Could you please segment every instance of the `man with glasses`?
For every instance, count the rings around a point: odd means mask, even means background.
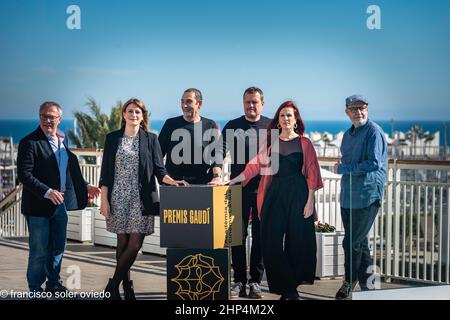
[[[367,288],[367,281],[370,275],[372,263],[369,250],[367,237],[382,203],[387,164],[387,143],[383,130],[375,123],[368,118],[368,101],[360,95],[352,95],[346,99],[346,107],[345,112],[352,123],[352,127],[345,132],[341,146],[342,161],[337,167],[337,173],[342,174],[340,199],[341,205],[341,215],[345,233],[343,244],[345,259],[345,278],[341,287],[336,294],[336,299],[345,299],[349,297],[352,290],[359,281],[361,289]]]
[[[23,184],[22,201],[22,212],[26,217],[29,233],[29,254],[27,274],[27,279],[31,298],[49,297],[49,294],[42,294],[42,286],[47,279],[45,291],[50,293],[66,291],[67,289],[63,286],[60,275],[61,264],[66,243],[67,215],[67,210],[79,210],[87,206],[88,194],[97,197],[101,190],[95,186],[86,183],[81,173],[77,157],[68,148],[64,133],[58,130],[58,126],[61,120],[62,112],[61,107],[55,102],[45,102],[39,107],[40,123],[38,128],[20,141],[17,161],[19,181]]]

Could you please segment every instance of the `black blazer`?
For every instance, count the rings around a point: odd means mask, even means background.
[[[164,164],[161,149],[157,137],[154,133],[146,132],[141,128],[139,131],[139,167],[138,171],[139,179],[139,193],[144,205],[144,210],[143,215],[159,215],[159,199],[155,176],[162,185],[162,180],[167,173]],[[108,200],[111,204],[111,195],[114,184],[115,168],[115,160],[120,140],[124,134],[124,127],[120,130],[109,133],[106,137],[104,148],[99,186],[108,186]]]
[[[49,217],[53,215],[57,207],[50,200],[43,197],[49,188],[57,190],[60,190],[60,175],[57,162],[56,157],[44,132],[43,132],[39,126],[36,130],[21,140],[19,144],[17,163],[19,181],[23,184],[22,201],[22,213],[25,215],[43,217]],[[77,157],[69,149],[65,141],[63,142],[68,154],[68,166],[67,179],[68,185],[64,197],[67,210],[80,210],[86,207],[88,199],[87,188],[87,184],[82,175]]]

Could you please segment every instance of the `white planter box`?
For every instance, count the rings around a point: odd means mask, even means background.
[[[108,246],[112,247],[116,247],[117,243],[117,239],[116,234],[108,232],[106,229],[106,222],[104,217],[97,211],[94,217],[93,231],[94,235],[93,240],[95,244]],[[159,217],[155,217],[155,226],[153,234],[145,237],[144,242],[142,248],[142,252],[155,254],[166,255],[166,248],[160,248],[160,228]]]
[[[68,211],[67,239],[69,239],[84,242],[88,241],[92,241],[92,220],[98,208],[91,207],[82,210]]]
[[[342,242],[344,237],[344,232],[336,232],[332,233],[316,233],[317,247],[317,258],[316,277],[322,278],[323,277],[330,277],[343,276],[345,271],[344,270],[344,251],[342,246]]]

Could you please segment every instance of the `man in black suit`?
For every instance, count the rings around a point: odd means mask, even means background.
[[[39,108],[40,125],[36,130],[21,140],[19,146],[17,163],[19,181],[23,184],[22,201],[22,213],[26,216],[29,233],[29,256],[27,274],[29,290],[34,293],[43,291],[42,286],[47,279],[45,290],[51,292],[59,292],[68,290],[61,283],[60,272],[62,259],[66,244],[67,210],[78,210],[87,207],[88,193],[95,197],[99,195],[101,189],[87,183],[82,176],[77,157],[68,149],[63,132],[58,130],[58,126],[61,120],[62,112],[61,108],[56,102],[44,102]]]

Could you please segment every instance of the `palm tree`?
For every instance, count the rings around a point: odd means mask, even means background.
[[[112,107],[109,117],[105,114],[101,112],[101,108],[94,99],[90,97],[85,105],[89,107],[91,113],[87,113],[79,111],[75,111],[74,114],[77,125],[74,131],[69,129],[68,136],[72,143],[78,148],[88,148],[103,149],[106,135],[110,132],[120,129],[121,125],[121,110],[123,105],[121,101],[117,102],[115,106]],[[85,159],[89,164],[94,159]]]
[[[428,132],[427,132],[423,134],[423,138],[424,140],[423,147],[424,149],[423,154],[425,158],[430,158],[429,154],[430,155],[434,156],[434,150],[427,150],[427,145],[428,145],[435,139],[435,135]]]
[[[409,130],[406,134],[406,139],[408,139],[411,143],[412,150],[411,155],[413,159],[416,159],[417,150],[416,149],[417,141],[422,138],[423,134],[421,127],[417,125],[412,125],[410,131]]]
[[[326,154],[326,149],[330,142],[331,142],[331,138],[327,132],[325,132],[322,136],[322,140],[324,143],[323,155],[324,157],[328,156]]]

